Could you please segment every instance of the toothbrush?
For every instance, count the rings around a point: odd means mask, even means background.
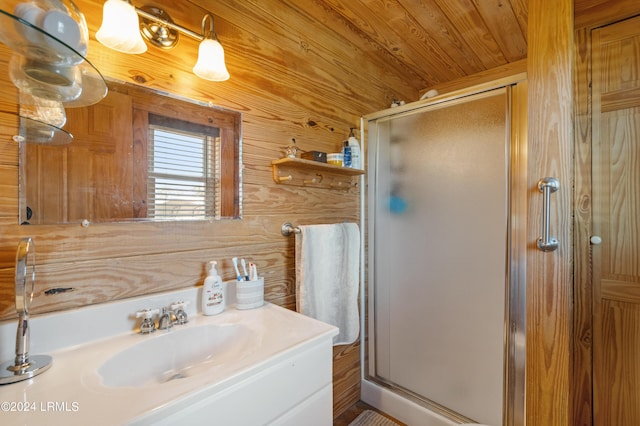
[[[253,281],[257,280],[258,279],[257,272],[256,264],[254,263],[250,263],[250,280]]]
[[[241,264],[243,269],[244,275],[245,280],[249,281],[249,276],[247,272],[245,258],[241,259]]]
[[[243,281],[243,279],[239,271],[238,266],[238,259],[237,257],[233,257],[232,260],[235,270],[237,277],[237,281]]]

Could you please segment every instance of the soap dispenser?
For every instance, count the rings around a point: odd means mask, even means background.
[[[214,315],[223,312],[225,308],[225,304],[222,280],[216,269],[217,261],[209,261],[209,270],[204,282],[202,298],[202,311],[204,315]]]

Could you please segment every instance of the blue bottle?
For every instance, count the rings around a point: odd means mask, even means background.
[[[343,167],[351,168],[352,166],[352,151],[348,141],[344,141],[343,146]]]

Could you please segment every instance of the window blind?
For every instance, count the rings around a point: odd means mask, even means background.
[[[182,120],[158,118],[150,121],[148,132],[148,172],[147,201],[148,217],[159,220],[166,219],[190,219],[199,220],[211,217],[219,217],[217,197],[219,193],[216,189],[218,180],[216,163],[219,156],[218,138],[211,135],[211,131],[194,131],[192,122],[181,126]],[[194,125],[207,130],[206,126]],[[163,124],[153,124],[159,121]]]

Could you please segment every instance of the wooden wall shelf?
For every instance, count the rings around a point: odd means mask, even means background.
[[[359,181],[357,177],[364,174],[365,170],[347,168],[330,164],[297,158],[284,158],[272,161],[273,178],[276,183],[303,186],[309,186],[333,189],[349,190],[357,187]]]

